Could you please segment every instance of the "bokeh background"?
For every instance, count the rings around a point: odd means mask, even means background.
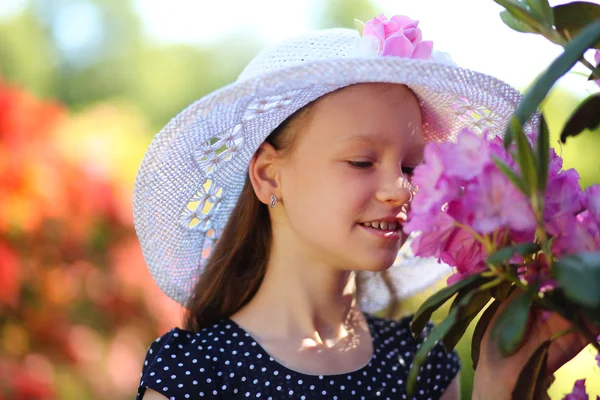
[[[353,18],[367,20],[383,11],[386,15],[403,14],[421,21],[425,39],[433,39],[436,48],[451,53],[457,64],[497,76],[523,91],[561,50],[538,36],[510,32],[497,15],[501,9],[491,0],[251,0],[0,0],[0,399],[129,399],[134,398],[144,356],[150,342],[181,321],[182,309],[161,293],[146,270],[132,225],[131,196],[136,170],[151,139],[169,119],[195,99],[235,79],[249,59],[267,44],[307,29],[338,26],[353,27]],[[553,136],[553,143],[564,154],[566,167],[578,168],[583,186],[600,182],[600,132],[588,132],[560,147],[556,140],[568,116],[583,98],[599,89],[577,68],[556,85],[544,108]],[[571,391],[575,378],[587,377],[588,394],[600,396],[600,373],[589,348],[559,372],[551,391],[554,400]],[[470,343],[464,339],[458,346],[465,367],[462,376],[463,399],[471,398]],[[411,313],[433,289],[405,302],[402,313]],[[438,319],[444,315],[444,309],[433,316]]]

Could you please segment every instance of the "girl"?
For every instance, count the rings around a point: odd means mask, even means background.
[[[461,69],[431,56],[431,42],[423,42],[416,21],[397,16],[389,20],[382,16],[366,24],[362,40],[357,32],[343,28],[313,32],[264,50],[247,66],[237,81],[195,102],[170,122],[156,137],[143,160],[135,185],[134,210],[136,228],[149,269],[165,293],[189,309],[184,329],[174,328],[150,345],[141,376],[137,399],[238,398],[297,399],[332,399],[359,398],[406,399],[405,380],[419,342],[408,331],[409,317],[398,321],[369,314],[386,299],[393,314],[396,301],[432,284],[450,271],[439,264],[417,262],[397,255],[407,238],[402,229],[414,191],[410,183],[412,169],[422,162],[425,142],[451,140],[463,126],[493,135],[501,134],[520,97],[513,89],[491,77]],[[459,399],[457,354],[447,354],[440,344],[431,353],[419,377],[416,399]],[[492,345],[488,354],[482,356],[476,377],[474,398],[508,398],[523,360],[511,363],[496,358]],[[497,364],[497,375],[490,367]]]

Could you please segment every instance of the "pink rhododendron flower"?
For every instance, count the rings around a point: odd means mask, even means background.
[[[515,165],[509,154],[504,148],[501,139],[489,139],[464,129],[458,134],[456,143],[427,143],[424,154],[424,163],[415,170],[412,180],[418,189],[412,204],[409,219],[403,228],[405,233],[421,232],[411,245],[415,256],[432,257],[456,267],[456,273],[449,281],[454,281],[486,268],[485,261],[486,255],[482,244],[473,237],[471,231],[465,230],[465,226],[481,234],[491,233],[500,229],[512,233],[508,239],[532,241],[536,226],[536,221],[527,198],[499,171],[493,162],[493,155],[511,166]]]
[[[420,214],[406,223],[403,229],[408,232],[422,232],[422,234],[416,237],[411,244],[411,248],[417,257],[434,257],[439,258],[441,254],[442,248],[448,238],[456,228],[453,219],[445,213],[440,210],[436,215]]]
[[[514,170],[514,171],[519,173],[520,171],[519,167],[512,157],[510,153],[504,148],[503,139],[498,136],[487,140],[489,144],[490,154],[494,157],[498,158]],[[514,145],[508,148],[513,150]]]
[[[585,190],[583,197],[583,205],[589,212],[591,216],[596,222],[600,223],[600,185],[596,184],[589,187]]]
[[[549,161],[549,178],[551,178],[557,175],[560,171],[562,168],[563,159],[557,154],[554,148],[550,148]]]
[[[433,257],[455,268],[455,273],[447,280],[450,284],[487,268],[485,260],[490,253],[510,245],[535,242],[538,225],[530,200],[495,166],[494,157],[500,160],[519,175],[519,169],[510,152],[505,149],[501,138],[486,138],[486,134],[481,136],[464,129],[457,136],[457,143],[427,143],[424,154],[424,163],[415,169],[412,182],[417,188],[408,219],[403,228],[405,233],[419,232],[411,246],[415,255],[421,257]],[[579,175],[574,169],[562,170],[562,160],[554,150],[550,150],[548,183],[544,197],[544,227],[551,240],[551,257],[559,257],[578,252],[600,250],[600,184],[590,187],[583,192],[579,184]],[[535,282],[540,284],[540,291],[556,290],[557,284],[545,256],[539,253],[532,257],[523,257],[515,253],[508,262],[519,265],[518,274],[521,279],[531,284]]]
[[[459,280],[478,272],[480,272],[486,269],[485,258],[486,255],[481,244],[475,240],[473,236],[465,230],[459,228],[452,232],[443,249],[440,259],[447,264],[456,267],[456,272],[448,278],[448,285],[452,284]]]
[[[575,169],[571,169],[562,171],[553,177],[549,176],[545,197],[544,219],[551,220],[562,215],[574,215],[580,212],[583,206],[583,197],[581,188],[579,184],[579,175]]]
[[[363,38],[375,38],[376,40],[378,53],[376,55],[401,57],[425,60],[430,58],[433,47],[433,42],[429,41],[422,41],[422,33],[418,25],[418,21],[412,20],[405,16],[394,16],[388,20],[382,13],[379,18],[376,17],[366,22],[363,31]]]
[[[534,231],[536,227],[536,219],[528,200],[508,179],[505,175],[494,166],[489,165],[477,179],[477,183],[467,186],[464,200],[465,208],[473,210],[473,218],[472,227],[479,233],[491,233],[502,227],[507,227],[512,230],[521,231]]]
[[[600,250],[600,224],[593,218],[588,210],[586,210],[576,216],[564,216],[556,220],[551,226],[553,230],[549,230],[554,236],[551,249],[553,254],[557,256],[561,256],[573,253],[588,251],[596,251]]]
[[[563,396],[563,400],[588,400],[589,398],[588,394],[586,392],[585,383],[585,379],[580,379],[575,382],[572,393],[569,394],[564,397]]]
[[[445,143],[439,146],[446,151],[439,152],[445,169],[444,173],[448,176],[461,178],[465,180],[469,180],[481,174],[485,166],[490,164],[490,152],[489,144],[486,139],[473,133],[464,128],[457,136],[457,144]]]
[[[419,187],[412,204],[412,209],[415,213],[436,214],[446,202],[457,196],[460,192],[460,185],[458,181],[449,177],[444,174],[445,166],[442,162],[440,154],[441,145],[431,142],[426,145],[424,152],[424,163],[415,169],[413,176],[413,183]]]

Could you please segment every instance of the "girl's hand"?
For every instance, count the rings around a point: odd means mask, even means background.
[[[535,312],[530,316],[529,327],[522,347],[514,354],[505,358],[499,351],[497,343],[490,339],[491,328],[508,302],[505,301],[495,315],[482,340],[478,365],[475,375],[472,399],[510,399],[520,373],[530,357],[541,344],[557,333],[571,328],[572,324],[554,312],[548,318],[542,319],[540,311]],[[548,351],[548,359],[547,366],[549,373],[553,373],[559,368],[578,354],[589,342],[580,332],[572,332],[558,338],[553,341]],[[596,328],[593,332],[597,335],[600,329]],[[516,291],[508,299],[514,298]]]

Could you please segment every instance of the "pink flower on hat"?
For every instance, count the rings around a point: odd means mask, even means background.
[[[365,23],[363,33],[363,38],[374,38],[377,40],[367,39],[377,44],[378,51],[377,55],[388,56],[393,56],[425,60],[430,58],[433,50],[433,41],[422,41],[422,34],[421,30],[418,26],[419,21],[413,20],[405,16],[395,15],[388,20],[382,13],[379,18],[375,17]]]

